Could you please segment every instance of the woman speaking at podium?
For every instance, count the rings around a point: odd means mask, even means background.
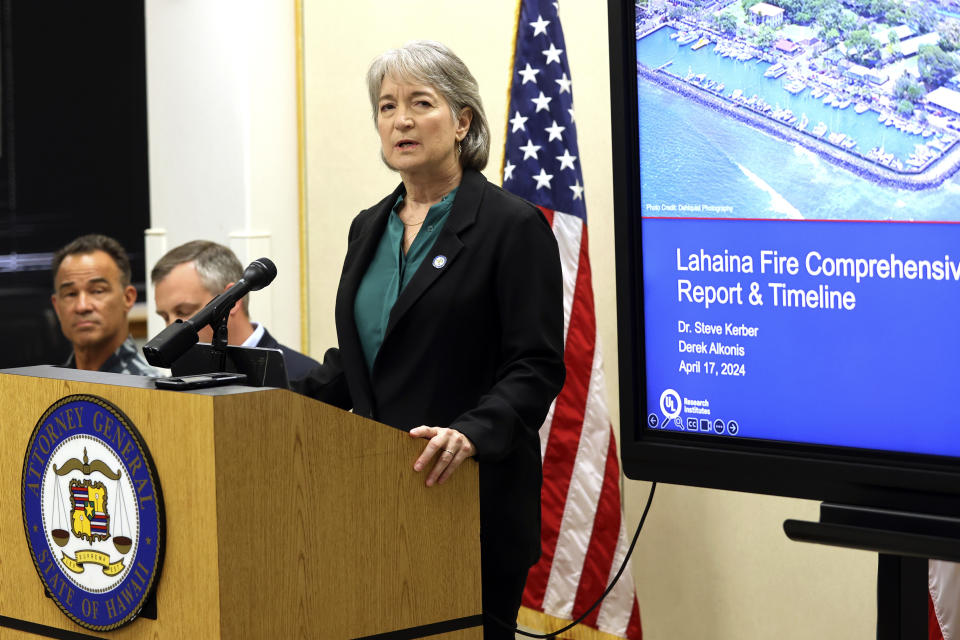
[[[511,624],[516,618],[527,573],[539,557],[541,461],[538,431],[564,380],[562,286],[558,247],[546,219],[536,207],[488,182],[481,173],[489,155],[489,131],[475,79],[455,53],[439,43],[419,41],[386,52],[373,61],[366,77],[384,163],[399,174],[402,182],[385,199],[358,214],[351,224],[335,310],[339,349],[328,350],[323,365],[292,385],[300,392],[406,431],[428,441],[413,470],[426,473],[426,485],[443,484],[469,456],[479,462],[483,610]],[[514,634],[484,619],[484,638],[514,638]]]

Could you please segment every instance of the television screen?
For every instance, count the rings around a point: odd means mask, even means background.
[[[877,3],[816,3],[685,0],[651,0],[635,3],[610,2],[610,19],[623,462],[629,477],[942,513],[957,513],[960,495],[960,398],[956,373],[960,359],[960,54],[958,17],[946,2],[911,3],[907,11],[870,14]]]

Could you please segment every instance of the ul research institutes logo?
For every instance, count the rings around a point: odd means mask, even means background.
[[[678,392],[673,389],[668,388],[661,393],[659,400],[659,408],[663,416],[662,422],[657,413],[652,412],[647,415],[647,425],[651,428],[656,428],[667,429],[672,421],[678,428],[683,429],[683,424],[679,417],[682,410],[681,398]]]
[[[51,598],[69,618],[88,629],[100,631],[114,629],[134,620],[155,587],[162,563],[164,538],[162,497],[153,462],[141,436],[129,419],[111,403],[93,395],[74,395],[63,398],[47,409],[34,427],[24,459],[21,484],[23,520],[28,546],[39,576]]]

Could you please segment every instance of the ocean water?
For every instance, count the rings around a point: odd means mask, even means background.
[[[639,87],[640,146],[642,165],[641,181],[643,206],[661,205],[661,213],[644,210],[645,215],[750,218],[931,221],[960,221],[960,183],[956,175],[937,188],[915,191],[881,185],[836,166],[806,148],[762,132],[727,115],[641,79]],[[858,150],[883,144],[885,149],[904,158],[922,138],[879,125],[873,110],[857,115],[851,107],[840,112],[809,96],[809,89],[795,97],[783,90],[781,80],[762,77],[768,63],[740,62],[713,54],[713,45],[694,51],[669,39],[669,29],[662,29],[638,42],[638,61],[653,68],[672,60],[670,72],[683,78],[691,71],[725,83],[727,96],[735,88],[763,97],[770,104],[792,109],[796,115],[807,113],[811,127],[822,120],[834,131],[842,131],[858,141]],[[663,213],[663,205],[699,205],[731,207],[730,212]]]

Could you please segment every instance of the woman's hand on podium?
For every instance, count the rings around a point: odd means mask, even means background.
[[[432,486],[436,484],[443,484],[456,470],[464,460],[474,455],[476,450],[472,442],[463,434],[455,429],[438,427],[420,426],[409,431],[410,437],[430,439],[425,448],[414,464],[414,471],[420,472],[429,466],[435,457],[436,461],[426,480],[426,486]]]

